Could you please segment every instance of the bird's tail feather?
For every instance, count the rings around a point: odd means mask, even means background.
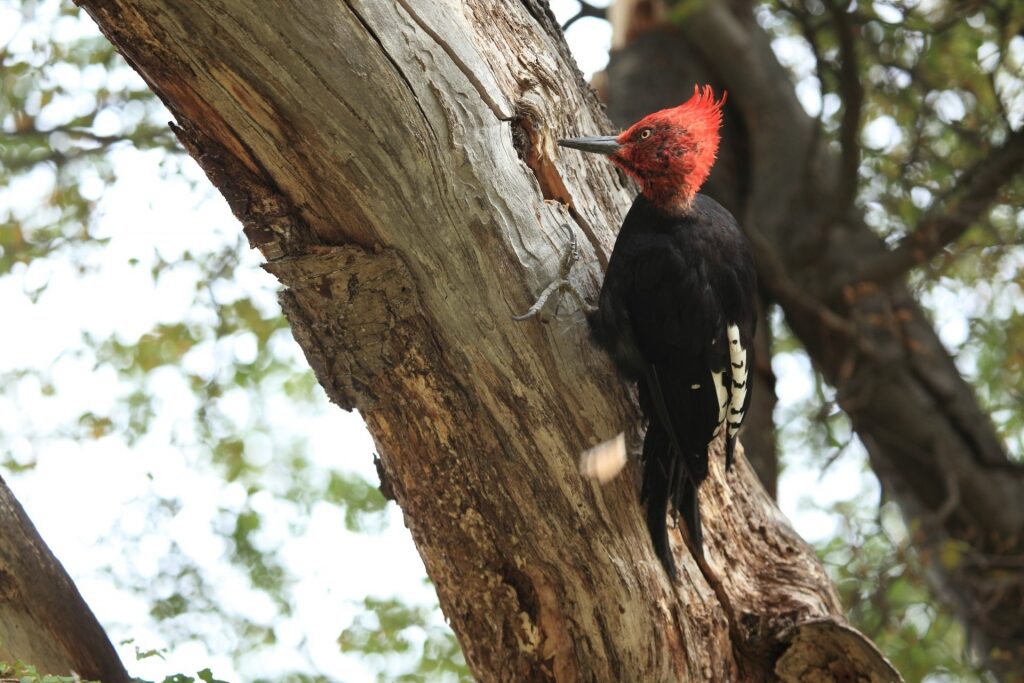
[[[674,475],[668,435],[656,420],[652,420],[644,440],[643,453],[644,472],[641,496],[646,502],[646,522],[655,553],[671,578],[675,580],[676,570],[667,531],[667,509],[671,494],[671,483]]]
[[[703,542],[702,527],[697,489],[692,480],[688,476],[682,485],[681,498],[676,508],[682,515],[697,557],[703,557]]]

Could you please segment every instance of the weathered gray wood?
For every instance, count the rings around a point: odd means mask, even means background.
[[[671,586],[649,547],[631,471],[603,489],[580,478],[575,469],[578,452],[629,427],[635,433],[639,417],[632,396],[578,324],[513,323],[509,315],[524,310],[554,273],[571,228],[583,248],[573,283],[592,298],[632,190],[602,161],[556,154],[555,137],[607,130],[608,123],[575,69],[558,29],[542,3],[498,0],[256,3],[240,0],[169,3],[153,0],[80,0],[102,29],[176,114],[180,137],[227,199],[285,288],[281,299],[296,338],[332,401],[361,411],[380,450],[383,473],[400,506],[474,674],[481,680],[718,681],[771,678],[775,662],[806,620],[843,620],[836,595],[809,547],[794,535],[742,459],[728,476],[717,463],[703,492],[708,562],[698,565],[673,533],[680,555],[680,582]]]

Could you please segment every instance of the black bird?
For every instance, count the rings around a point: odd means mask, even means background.
[[[697,490],[708,474],[708,445],[724,428],[726,432],[726,466],[731,466],[736,437],[750,402],[752,343],[756,322],[756,276],[748,242],[731,214],[714,200],[697,192],[713,166],[718,147],[722,104],[707,85],[681,106],[650,114],[619,135],[559,140],[561,146],[603,154],[639,182],[641,189],[623,223],[612,253],[596,310],[587,316],[594,340],[612,356],[619,371],[638,383],[640,405],[649,423],[643,447],[643,480],[641,497],[647,504],[646,521],[656,553],[669,575],[675,578],[675,565],[669,544],[666,520],[668,508],[682,515],[696,553],[703,554],[701,522]]]

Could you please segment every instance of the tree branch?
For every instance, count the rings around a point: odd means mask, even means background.
[[[578,0],[580,7],[579,11],[562,25],[562,30],[566,31],[577,21],[583,18],[590,18],[607,19],[607,8],[595,6],[583,0]]]
[[[814,120],[806,150],[804,166],[804,184],[813,185],[811,176],[816,173],[815,159],[820,153],[822,136],[824,129],[824,100],[826,93],[825,70],[825,62],[818,38],[818,32],[821,26],[815,26],[814,17],[804,9],[782,2],[780,9],[789,14],[798,25],[815,61],[815,77],[818,81],[821,100],[819,110]],[[831,221],[823,221],[822,229],[826,232],[831,226]]]
[[[19,659],[37,666],[41,673],[66,674],[78,671],[84,679],[127,683],[130,679],[113,647],[96,618],[84,601],[64,568],[43,541],[38,532],[4,480],[0,477],[0,570],[3,598],[0,602],[0,659],[9,662]]]
[[[927,261],[960,236],[997,200],[1000,191],[1024,166],[1024,128],[1010,133],[1005,143],[964,175],[958,187],[951,194],[953,198],[942,206],[933,206],[922,219],[915,230],[904,237],[896,247],[867,262],[858,271],[854,281],[868,281],[883,284],[893,281],[914,267]]]
[[[715,70],[723,81],[730,84],[734,101],[738,102],[746,118],[764,123],[772,121],[772,114],[780,125],[792,123],[791,111],[804,112],[790,84],[785,70],[775,57],[770,44],[761,31],[754,32],[729,9],[727,3],[708,3],[688,17],[680,27],[701,53],[706,55],[729,54],[731,59],[715,61]]]
[[[778,255],[773,245],[764,234],[760,232],[751,216],[747,216],[744,221],[744,229],[750,242],[757,266],[759,282],[770,295],[786,309],[797,311],[816,319],[826,328],[850,339],[863,354],[870,355],[872,351],[869,342],[858,335],[855,325],[837,314],[804,290],[787,275],[787,268]]]
[[[864,89],[860,79],[854,22],[847,8],[832,0],[828,4],[838,42],[841,60],[838,76],[838,90],[843,103],[843,111],[839,136],[841,148],[840,173],[838,188],[838,199],[835,209],[835,215],[840,216],[852,205],[857,193],[859,178],[860,149],[858,141],[862,106],[864,98]]]

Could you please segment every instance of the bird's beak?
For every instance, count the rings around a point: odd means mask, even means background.
[[[604,155],[611,155],[616,153],[621,147],[615,136],[589,136],[569,139],[560,139],[557,143],[561,146]]]

